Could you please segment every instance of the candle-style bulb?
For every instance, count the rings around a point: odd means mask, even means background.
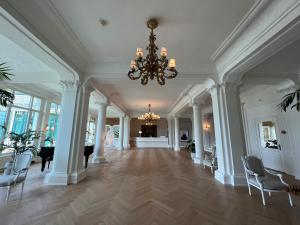
[[[174,59],[170,59],[169,62],[169,67],[171,68],[175,68],[176,66],[176,60]]]

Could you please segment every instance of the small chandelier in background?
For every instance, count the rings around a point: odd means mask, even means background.
[[[147,22],[147,26],[150,30],[149,42],[150,42],[147,48],[148,52],[147,57],[143,58],[144,54],[142,48],[137,48],[136,55],[136,59],[131,61],[130,70],[128,73],[129,78],[132,80],[136,80],[141,78],[141,84],[146,85],[150,78],[152,81],[155,77],[160,85],[165,85],[165,79],[172,79],[176,77],[178,73],[176,69],[176,63],[175,59],[167,60],[167,49],[164,47],[161,48],[160,58],[157,54],[158,47],[155,45],[156,36],[153,31],[158,25],[158,21],[155,19],[151,19]]]
[[[151,104],[148,105],[149,109],[148,112],[138,117],[138,120],[142,120],[146,122],[146,125],[153,125],[153,124],[155,121],[160,119],[160,116],[152,112],[151,111]]]

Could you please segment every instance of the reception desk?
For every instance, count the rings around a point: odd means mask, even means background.
[[[131,145],[132,147],[141,148],[168,148],[168,138],[166,137],[133,137],[130,139]]]

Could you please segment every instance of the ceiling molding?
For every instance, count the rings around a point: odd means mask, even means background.
[[[267,4],[268,4],[273,1],[271,0],[257,0],[248,12],[243,18],[229,35],[221,44],[217,49],[212,55],[211,57],[211,61],[215,62],[232,44],[248,26],[259,13],[265,8]]]
[[[236,76],[240,76],[269,57],[273,55],[286,46],[299,38],[300,31],[299,28],[299,14],[300,2],[298,1],[292,5],[288,2],[276,1],[272,1],[269,6],[273,4],[278,7],[282,8],[281,14],[279,11],[277,18],[272,17],[266,12],[264,15],[265,20],[269,20],[262,29],[261,25],[257,27],[257,31],[249,30],[252,34],[248,37],[255,37],[248,40],[248,41],[236,39],[234,48],[229,48],[219,56],[215,63],[218,72],[219,78],[222,82],[229,80],[228,76],[232,74]],[[256,23],[261,24],[261,19],[255,18],[256,20],[251,22],[251,26],[255,26]],[[284,9],[281,4],[288,4]],[[233,76],[233,80],[237,80],[238,79]],[[245,35],[248,30],[247,29],[244,31]],[[236,47],[240,43],[241,47]]]
[[[64,29],[62,29],[63,33],[65,30],[67,35],[65,36],[69,38],[68,39],[74,43],[73,45],[78,48],[77,51],[81,56],[83,60],[90,57],[90,56],[87,51],[86,48],[80,40],[76,33],[74,32],[69,24],[64,18],[61,14],[60,12],[55,5],[52,0],[47,0],[49,1],[43,1],[44,4],[45,2],[48,8],[53,14],[55,17],[60,23]]]
[[[12,40],[18,45],[21,46],[35,57],[40,59],[49,66],[58,72],[63,79],[78,80],[80,76],[70,65],[72,64],[65,62],[63,57],[59,50],[54,47],[53,45],[49,45],[50,43],[46,38],[42,37],[40,33],[11,5],[6,1],[0,8],[0,18],[2,18],[0,21],[2,29],[2,35],[3,35]]]

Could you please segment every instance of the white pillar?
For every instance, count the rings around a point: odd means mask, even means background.
[[[130,117],[126,116],[124,120],[124,133],[123,148],[125,149],[129,149],[130,147]]]
[[[123,146],[124,130],[124,116],[121,116],[119,119],[119,135],[118,150],[123,150]]]
[[[98,114],[97,127],[95,144],[94,153],[92,161],[94,163],[98,163],[105,162],[104,150],[106,131],[106,114],[107,104],[105,103],[100,103],[99,108]]]
[[[203,136],[202,121],[202,117],[200,107],[198,104],[193,104],[193,118],[195,142],[195,152],[194,163],[201,164],[202,164],[203,160]]]
[[[87,87],[83,86],[85,87],[80,87],[80,96],[78,97],[79,103],[76,107],[76,111],[78,112],[76,123],[74,125],[75,129],[74,150],[74,151],[71,157],[71,174],[70,183],[77,183],[79,182],[86,177],[86,174],[84,166],[84,149],[86,141],[86,135],[88,116],[89,104],[90,94],[94,89],[91,87]]]
[[[175,132],[174,137],[175,137],[174,150],[176,151],[180,151],[180,144],[179,129],[179,119],[178,117],[174,117],[174,134]]]
[[[243,156],[245,151],[245,145],[243,127],[241,115],[241,111],[238,88],[236,84],[226,84],[221,86],[217,85],[212,88],[211,91],[213,111],[217,153],[218,169],[215,174],[216,179],[225,184],[238,185],[245,185],[245,178],[241,160],[241,156]]]
[[[71,167],[70,163],[72,156],[72,152],[74,149],[74,139],[76,139],[74,125],[79,118],[77,118],[76,106],[80,103],[80,95],[79,86],[73,82],[69,81],[62,81],[61,83],[63,87],[63,92],[61,104],[62,109],[59,120],[59,126],[58,131],[53,162],[53,166],[51,172],[47,174],[45,178],[45,182],[52,185],[67,185],[70,179]]]
[[[168,142],[169,148],[173,148],[173,142],[172,127],[172,119],[170,118],[168,118]]]

